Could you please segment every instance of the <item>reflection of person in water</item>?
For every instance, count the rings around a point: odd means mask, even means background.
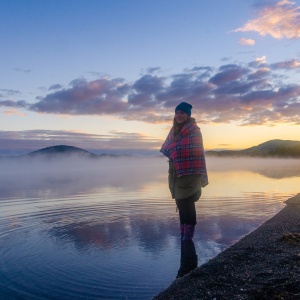
[[[181,243],[181,254],[180,267],[177,274],[176,278],[178,278],[182,277],[186,274],[195,269],[197,266],[198,261],[196,260],[198,259],[193,241],[191,240],[183,240]]]
[[[201,132],[196,123],[195,119],[191,117],[191,113],[192,105],[182,101],[175,109],[175,114],[172,127],[160,151],[169,158],[169,186],[173,199],[175,199],[179,211],[181,235],[182,240],[193,238],[196,223],[196,213],[195,202],[201,197],[201,187],[205,187],[208,183],[205,158]]]

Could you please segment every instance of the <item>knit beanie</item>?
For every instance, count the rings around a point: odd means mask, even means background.
[[[175,109],[175,112],[179,110],[180,110],[184,112],[189,116],[191,116],[191,113],[192,105],[188,103],[184,102],[180,103]]]

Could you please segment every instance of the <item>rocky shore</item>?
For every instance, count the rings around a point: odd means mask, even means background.
[[[287,200],[286,205],[281,211],[268,221],[217,256],[183,277],[174,281],[171,286],[153,298],[157,300],[168,299],[178,299],[182,300],[203,299],[228,299],[232,300],[237,299],[300,299],[300,193],[294,197]]]

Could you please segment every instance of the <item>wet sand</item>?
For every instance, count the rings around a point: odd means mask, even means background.
[[[165,299],[178,299],[182,300],[203,299],[269,299],[300,299],[300,194],[285,201],[286,206],[276,215],[264,223],[258,228],[224,251],[203,265],[181,278],[175,280],[170,287],[158,294],[154,299],[158,300]]]

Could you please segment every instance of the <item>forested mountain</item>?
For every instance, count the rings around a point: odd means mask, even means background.
[[[207,155],[224,157],[222,156],[240,156],[263,157],[289,157],[300,158],[300,141],[282,140],[277,139],[275,140],[271,140],[261,144],[242,150],[224,150],[218,151],[214,150],[205,152]]]

